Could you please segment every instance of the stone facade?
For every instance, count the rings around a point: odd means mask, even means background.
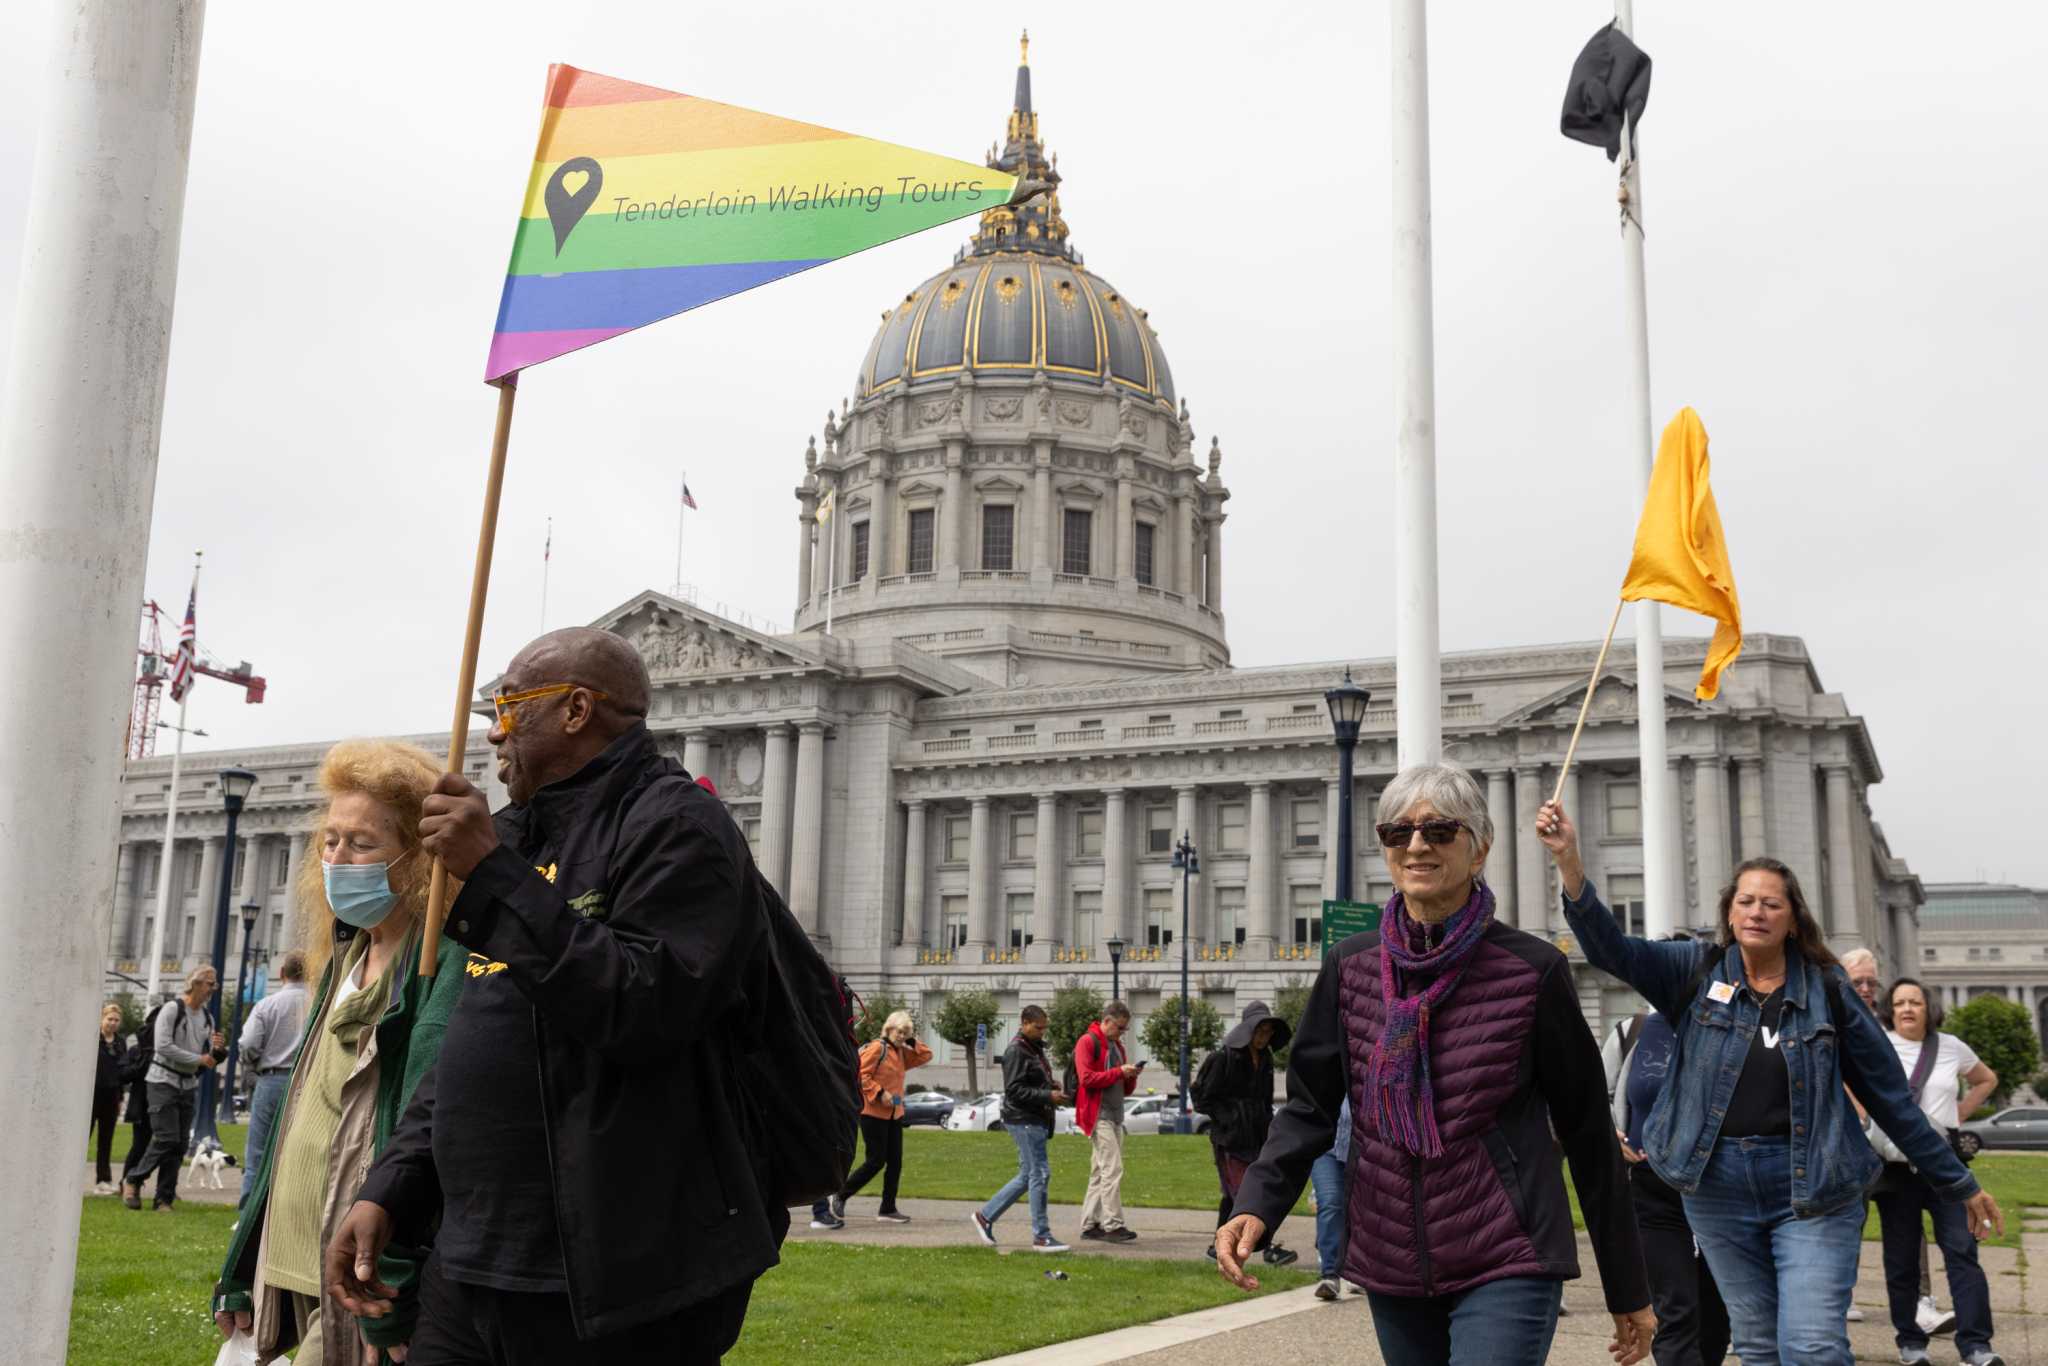
[[[1927,883],[1922,911],[1921,959],[1913,972],[1945,1006],[1952,1008],[1984,995],[2002,995],[2027,1007],[2040,1037],[2048,1038],[2048,889],[1993,883]]]

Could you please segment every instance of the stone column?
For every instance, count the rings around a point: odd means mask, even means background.
[[[992,876],[990,853],[990,797],[974,796],[970,802],[970,830],[967,875],[968,946],[971,961],[979,961],[984,951],[999,942],[993,922],[991,886]]]
[[[790,807],[792,791],[792,732],[788,724],[776,723],[764,728],[764,762],[761,835],[759,865],[763,876],[780,892],[788,893],[788,854],[790,843]]]
[[[1063,897],[1059,835],[1059,797],[1053,792],[1036,793],[1035,875],[1033,929],[1034,961],[1050,961],[1052,950],[1060,945],[1060,909]]]
[[[187,960],[202,959],[210,962],[212,949],[225,840],[224,835],[209,835],[204,838],[197,904],[196,930],[199,942],[185,946]]]
[[[1059,570],[1059,550],[1058,533],[1051,489],[1051,442],[1037,442],[1034,455],[1032,543],[1036,550],[1030,568],[1049,574]]]
[[[1177,845],[1184,833],[1198,846],[1198,862],[1201,857],[1198,824],[1198,787],[1192,784],[1175,785],[1176,809],[1173,841]],[[1204,931],[1206,917],[1204,913],[1206,875],[1198,870],[1189,889],[1188,934],[1192,944],[1209,942],[1209,937]],[[1180,890],[1176,887],[1176,899]]]
[[[1703,923],[1714,919],[1720,889],[1734,864],[1729,845],[1726,760],[1716,754],[1694,758],[1696,865],[1696,923]]]
[[[1121,788],[1104,788],[1105,805],[1103,853],[1104,858],[1102,923],[1104,940],[1115,934],[1131,942],[1135,939],[1129,912],[1129,867],[1125,791]]]
[[[1487,860],[1487,879],[1496,896],[1496,914],[1504,924],[1515,925],[1518,905],[1515,853],[1520,832],[1515,823],[1511,770],[1496,768],[1486,770],[1488,815],[1494,826],[1493,844]],[[1575,820],[1578,812],[1570,812]]]
[[[929,819],[923,799],[911,799],[906,802],[907,823],[906,827],[902,922],[904,939],[927,948],[936,946],[937,936],[926,916],[926,841]]]
[[[1247,784],[1249,795],[1249,854],[1245,913],[1247,922],[1246,955],[1251,958],[1269,958],[1280,937],[1274,890],[1276,861],[1270,781],[1254,780]]]
[[[1127,455],[1118,455],[1113,537],[1114,545],[1114,574],[1120,580],[1132,580],[1135,576],[1134,550],[1135,544],[1134,520],[1135,460]]]
[[[829,937],[829,932],[823,924],[820,888],[823,825],[825,801],[824,728],[821,722],[800,722],[795,779],[795,806],[792,822],[788,904],[808,933],[814,937]]]
[[[1535,814],[1546,794],[1542,791],[1540,767],[1519,765],[1515,772],[1516,797],[1515,818],[1518,837],[1515,848],[1516,892],[1514,925],[1534,933],[1547,925],[1549,920],[1547,892],[1547,852],[1534,834]]]
[[[1895,959],[1887,980],[1903,975],[1913,975],[1920,970],[1922,963],[1917,925],[1913,916],[1913,907],[1909,901],[1901,900],[1892,906],[1892,931]]]
[[[1740,847],[1737,853],[1737,861],[1768,854],[1764,804],[1763,758],[1758,756],[1741,756],[1736,759]]]
[[[799,610],[810,601],[815,591],[814,580],[814,533],[816,529],[812,500],[805,499],[799,511],[799,553],[797,606]]]
[[[1539,854],[1544,870],[1545,891],[1542,916],[1533,926],[1524,925],[1539,932],[1563,928],[1564,924],[1561,902],[1561,889],[1558,885],[1554,865],[1533,835],[1533,811],[1528,822],[1532,829],[1532,842],[1539,844]],[[1580,771],[1576,763],[1565,775],[1561,800],[1568,815],[1580,810]],[[1595,865],[1596,848],[1585,841],[1583,827],[1581,831],[1581,849],[1589,878],[1594,877],[1601,871]],[[1541,796],[1547,799],[1554,784],[1546,770]]]
[[[1175,500],[1176,530],[1172,544],[1173,588],[1192,601],[1197,590],[1196,566],[1194,497],[1184,493]]]
[[[1206,579],[1204,602],[1219,614],[1222,610],[1222,585],[1223,581],[1221,528],[1225,519],[1220,515],[1208,519],[1206,551]]]
[[[300,942],[301,932],[299,921],[298,886],[311,835],[311,831],[295,831],[290,834],[289,853],[287,863],[285,895],[286,902],[284,945],[295,946]]]
[[[259,834],[252,834],[243,841],[243,874],[231,912],[240,924],[242,916],[242,906],[252,903],[262,904],[261,866],[267,842],[265,837]],[[245,936],[254,939],[253,928],[244,932]],[[264,919],[259,911],[258,922]],[[234,960],[239,964],[239,953]]]
[[[945,477],[941,524],[937,529],[938,569],[956,574],[962,565],[967,523],[962,444],[958,441],[947,441],[945,452]]]
[[[1831,941],[1847,942],[1857,932],[1855,858],[1852,819],[1854,797],[1851,770],[1846,763],[1823,764],[1826,784],[1826,823],[1828,858],[1827,898],[1828,920],[1826,931]]]
[[[894,480],[887,467],[885,455],[878,453],[870,456],[871,478],[871,505],[869,523],[869,556],[868,579],[878,581],[881,576],[891,572],[888,559],[894,515]]]
[[[693,778],[707,775],[709,763],[709,736],[702,732],[687,733],[684,742],[683,765]]]

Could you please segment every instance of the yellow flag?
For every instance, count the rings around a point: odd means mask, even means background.
[[[830,520],[834,505],[834,491],[828,490],[824,497],[819,503],[814,514],[814,519],[817,524],[823,525]]]
[[[1740,653],[1742,641],[1740,607],[1726,542],[1709,483],[1708,437],[1695,410],[1685,406],[1664,430],[1634,545],[1632,561],[1621,592],[1623,601],[1655,600],[1710,617],[1718,622],[1696,690],[1696,698],[1709,701],[1717,695],[1721,675]]]

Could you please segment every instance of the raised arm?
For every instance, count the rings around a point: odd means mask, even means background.
[[[1629,983],[1657,1010],[1671,1020],[1685,1004],[1684,996],[1699,960],[1697,945],[1683,942],[1654,941],[1626,934],[1600,898],[1584,870],[1575,826],[1560,803],[1546,801],[1537,812],[1536,832],[1558,868],[1565,915],[1589,962]]]

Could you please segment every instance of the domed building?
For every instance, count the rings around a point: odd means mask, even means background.
[[[1121,987],[1139,1021],[1177,992],[1184,939],[1194,989],[1223,1012],[1314,976],[1324,902],[1336,884],[1337,758],[1324,693],[1349,672],[1373,694],[1357,752],[1353,881],[1362,900],[1382,902],[1392,888],[1371,828],[1396,759],[1392,659],[1235,668],[1225,633],[1221,445],[1200,446],[1149,314],[1081,260],[1062,212],[1061,182],[1021,64],[1005,138],[989,162],[1052,187],[1028,205],[990,210],[952,263],[890,300],[862,355],[853,388],[805,452],[795,501],[794,629],[769,635],[658,591],[642,591],[594,623],[637,643],[656,685],[649,728],[694,773],[712,778],[769,877],[825,952],[865,996],[887,991],[922,1005],[928,1023],[944,993],[975,985],[995,991],[1007,1016],[1074,980],[1109,989],[1111,943],[1121,946]],[[1797,869],[1837,951],[1866,943],[1891,977],[1918,962],[1919,882],[1889,849],[1866,800],[1882,773],[1867,726],[1820,679],[1798,638],[1752,633],[1713,703],[1668,695],[1668,773],[1680,796],[1686,894],[1680,924],[1712,922],[1720,884],[1736,859],[1768,851]],[[1555,780],[1598,650],[1587,642],[1448,654],[1442,662],[1444,748],[1484,782],[1497,834],[1486,869],[1504,919],[1572,948],[1543,849],[1524,833]],[[286,892],[306,851],[322,743],[187,758],[166,942],[170,983],[207,948],[219,870],[229,857],[259,953],[290,938]],[[1564,796],[1582,829],[1589,870],[1622,913],[1640,919],[1643,877],[1634,662],[1625,640],[1612,650]],[[171,764],[155,758],[128,766],[108,989],[136,978],[150,933]],[[260,774],[232,851],[206,780],[219,758]],[[1625,986],[1580,965],[1581,1000],[1594,1023],[1637,1006]],[[1185,833],[1200,850],[1185,919],[1172,847]],[[1700,667],[1705,639],[1665,641],[1671,679]],[[939,1055],[933,1082],[962,1080],[960,1050],[927,1033]],[[468,769],[490,781],[479,727]]]

